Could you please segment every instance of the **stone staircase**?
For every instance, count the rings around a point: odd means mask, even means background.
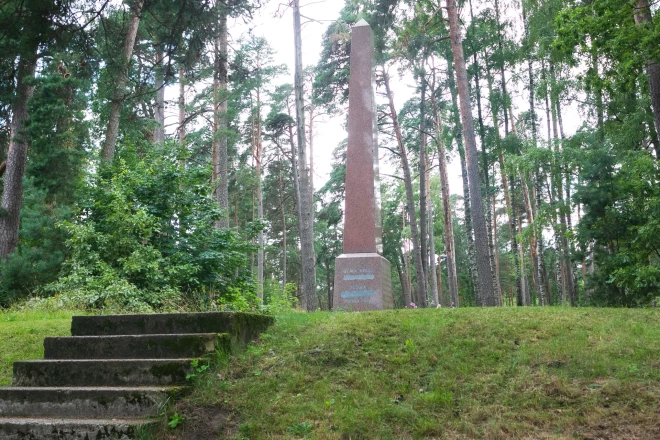
[[[158,423],[157,417],[169,402],[187,389],[186,375],[192,372],[192,361],[209,356],[217,350],[227,350],[233,345],[243,346],[273,323],[273,318],[261,315],[242,313],[213,312],[206,313],[139,315],[73,316],[70,337],[58,337],[46,338],[44,360],[14,362],[13,387],[0,388],[0,440],[132,439],[142,430]]]

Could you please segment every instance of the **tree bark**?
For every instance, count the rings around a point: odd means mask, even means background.
[[[407,153],[405,148],[391,89],[388,75],[384,72],[383,74],[390,111],[396,138],[404,176],[404,183],[406,195],[406,206],[410,223],[413,246],[413,253],[416,275],[416,280],[418,300],[420,307],[427,307],[427,294],[425,274],[423,270],[422,255],[420,244],[420,234],[418,229],[416,212],[414,204],[414,196],[409,163],[407,157]]]
[[[280,205],[282,220],[282,235],[283,233],[282,243],[282,292],[284,292],[286,287],[287,279],[287,232],[286,215],[284,205],[284,190],[283,179],[280,171],[278,178],[280,198]],[[329,309],[332,310],[331,303]]]
[[[260,222],[264,223],[262,180],[262,171],[263,149],[262,132],[261,109],[261,101],[260,90],[257,88],[256,95],[257,99],[255,124],[256,128],[254,147],[255,147],[254,155],[256,167],[257,186],[256,190],[257,204],[257,218]],[[265,240],[263,228],[261,229],[258,234],[257,269],[257,296],[263,304],[264,282],[264,252]]]
[[[499,298],[499,288],[498,271],[495,270],[495,255],[493,238],[492,233],[492,214],[490,205],[491,201],[491,192],[488,157],[485,139],[485,129],[483,119],[480,78],[480,69],[477,52],[473,51],[475,89],[478,121],[483,173],[483,192],[485,213],[489,242],[489,255],[491,268],[493,288],[497,297]],[[474,20],[472,4],[471,0],[469,4],[471,20]]]
[[[156,97],[153,108],[155,124],[153,135],[153,142],[163,142],[165,139],[165,133],[164,129],[165,123],[165,86],[163,66],[164,56],[160,44],[156,43],[155,45],[155,64],[154,68],[155,74],[155,83]]]
[[[186,134],[185,123],[185,107],[186,103],[185,98],[185,72],[183,66],[179,66],[179,88],[178,111],[178,127],[177,131],[178,139],[180,145],[184,145],[185,141]]]
[[[454,112],[454,116],[453,121],[455,137],[460,161],[464,200],[464,209],[467,251],[468,257],[468,272],[472,281],[474,290],[475,302],[478,306],[481,302],[479,292],[479,280],[477,275],[473,229],[472,215],[467,170],[465,162],[465,152],[463,144],[462,129],[462,125],[460,119],[460,111],[458,103],[458,92],[455,83],[455,76],[450,74],[448,77],[448,85],[450,90]]]
[[[656,133],[660,133],[660,65],[656,59],[649,59],[647,63],[647,75],[649,79],[649,87],[652,109],[653,109],[654,121]],[[635,23],[639,26],[653,26],[653,19],[652,14],[648,0],[637,0],[634,12]],[[660,161],[660,151],[656,151],[656,158]]]
[[[427,228],[427,215],[428,211],[427,204],[427,187],[426,183],[427,173],[426,168],[427,164],[426,155],[427,140],[425,122],[426,92],[427,85],[425,75],[420,75],[421,81],[420,119],[419,134],[419,146],[420,150],[419,157],[419,165],[420,213],[420,247],[422,258],[422,270],[424,274],[424,279],[427,280],[428,268],[428,254],[427,237],[428,233]]]
[[[300,224],[303,283],[302,305],[305,310],[312,311],[318,308],[318,299],[316,293],[316,279],[314,241],[314,211],[313,196],[310,191],[310,178],[307,160],[305,130],[302,51],[302,42],[300,12],[299,0],[293,0],[294,32],[295,60],[295,72],[294,81],[298,151],[298,157],[300,188],[300,203],[302,216]]]
[[[440,303],[436,265],[437,260],[436,256],[434,227],[434,217],[433,204],[431,199],[430,182],[430,174],[431,164],[428,154],[425,154],[426,165],[425,169],[426,177],[425,181],[426,195],[426,200],[428,224],[429,250],[429,258],[428,275],[432,298],[433,298],[433,306],[437,307]]]
[[[26,53],[20,57],[16,80],[16,97],[12,109],[12,118],[10,132],[10,139],[6,164],[2,197],[0,207],[2,211],[0,218],[0,259],[6,260],[18,245],[19,238],[20,216],[23,194],[23,179],[27,160],[28,142],[24,132],[26,121],[28,117],[28,110],[27,105],[34,92],[34,86],[29,83],[34,76],[37,59],[37,44]]]
[[[496,306],[498,302],[493,287],[493,279],[488,244],[488,236],[485,218],[483,210],[483,202],[480,185],[478,157],[474,132],[474,126],[470,103],[467,75],[459,26],[458,13],[455,0],[446,0],[450,27],[450,36],[453,54],[456,77],[459,94],[465,144],[465,149],[468,172],[471,207],[475,238],[475,253],[479,283],[481,303],[486,306]]]
[[[445,254],[446,256],[448,276],[448,287],[450,299],[450,304],[453,303],[456,307],[459,304],[455,246],[453,230],[453,223],[450,200],[450,191],[448,179],[446,156],[446,152],[442,135],[443,127],[442,116],[438,107],[435,95],[435,90],[432,90],[432,104],[439,161],[439,169],[443,209]],[[433,89],[435,89],[435,70],[433,73]]]
[[[215,197],[219,207],[223,214],[215,226],[219,228],[229,228],[229,205],[228,182],[229,178],[228,169],[228,137],[227,133],[228,125],[227,117],[228,103],[228,39],[227,16],[227,7],[225,2],[218,1],[218,28],[215,43],[214,101],[213,171]]]
[[[131,15],[126,35],[124,41],[122,53],[115,83],[109,116],[108,126],[101,156],[102,160],[112,163],[115,153],[118,134],[120,116],[125,96],[125,90],[128,79],[128,69],[132,56],[142,11],[144,4],[144,0],[136,0],[131,7]]]

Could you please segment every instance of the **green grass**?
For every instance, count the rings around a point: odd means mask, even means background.
[[[495,309],[405,310],[369,313],[294,313],[278,316],[276,324],[245,352],[236,355],[200,380],[194,394],[173,409],[185,420],[177,429],[164,432],[160,438],[178,438],[315,439],[354,439],[469,438],[508,439],[621,438],[660,439],[660,310],[536,308]],[[221,419],[216,426],[203,426],[207,417],[194,417],[201,413]]]
[[[43,342],[44,338],[50,336],[70,336],[71,316],[75,313],[70,311],[50,312],[37,311],[19,312],[13,311],[11,312],[0,312],[0,386],[6,386],[11,385],[12,377],[12,366],[14,361],[42,358],[44,353]]]

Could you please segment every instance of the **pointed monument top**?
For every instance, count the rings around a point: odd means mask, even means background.
[[[369,24],[365,21],[367,20],[362,19],[361,20],[357,22],[354,26],[355,27],[365,26],[369,26]]]

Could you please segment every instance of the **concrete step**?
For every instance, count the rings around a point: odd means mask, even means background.
[[[103,360],[46,360],[18,361],[14,363],[13,372],[13,385],[31,387],[63,387],[70,386],[74,387],[133,386],[162,386],[182,384],[186,384],[186,375],[192,371],[191,363],[193,359],[107,359]]]
[[[220,312],[202,313],[151,314],[141,315],[73,316],[72,321],[71,332],[72,336],[128,335],[163,334],[207,333],[228,333],[234,342],[245,344],[262,332],[275,321],[272,317],[249,313]]]
[[[66,337],[46,337],[44,343],[45,351],[44,355],[45,359],[161,359],[192,358],[201,357],[214,352],[216,348],[225,350],[229,349],[231,342],[227,334],[204,333],[200,334],[135,335],[86,336]]]
[[[184,393],[186,387],[103,387],[99,388],[85,387],[1,387],[0,392],[0,418],[15,417],[49,417],[64,418],[68,417],[83,418],[148,417],[158,415],[168,402]]]
[[[60,419],[38,418],[0,418],[0,439],[5,440],[103,440],[109,439],[116,440],[133,439],[141,429],[146,429],[158,423],[152,420],[135,418],[121,419]]]

